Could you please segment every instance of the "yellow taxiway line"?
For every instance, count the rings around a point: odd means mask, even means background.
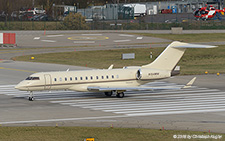
[[[18,69],[8,68],[0,67],[0,69],[8,70],[17,71],[26,72],[33,73],[37,73],[34,71],[24,70]]]

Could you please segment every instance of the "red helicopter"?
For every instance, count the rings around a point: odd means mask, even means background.
[[[215,9],[211,4],[208,8],[207,4],[206,7],[203,7],[198,9],[194,11],[194,15],[198,21],[200,19],[204,20],[213,19],[217,19],[222,20],[222,16],[223,14],[224,16],[225,8],[221,10],[217,9]]]

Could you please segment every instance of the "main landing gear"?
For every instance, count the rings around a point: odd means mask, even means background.
[[[117,98],[123,98],[124,96],[124,92],[121,92],[116,94]]]
[[[28,98],[29,101],[34,101],[33,92],[34,91],[30,91],[30,94]]]
[[[109,92],[105,92],[105,95],[109,97],[112,96],[113,92],[113,91]]]
[[[116,92],[116,97],[119,98],[123,98],[124,96],[124,92]],[[105,92],[105,95],[109,97],[113,95],[114,91],[110,91],[112,92]]]

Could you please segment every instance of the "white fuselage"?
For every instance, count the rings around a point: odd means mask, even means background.
[[[147,83],[151,81],[170,77],[171,72],[169,71],[163,71],[155,69],[147,69],[143,68],[139,67],[141,68],[134,68],[114,69],[92,70],[76,71],[72,71],[50,72],[44,72],[32,74],[32,75],[18,84],[15,88],[26,91],[31,91],[54,90],[64,90],[85,91],[91,91],[87,89],[90,87],[96,86],[101,87],[120,87],[122,86],[127,87],[138,86]],[[139,75],[138,73],[139,70]]]
[[[153,62],[146,65],[133,67],[128,67],[121,69],[113,69],[110,65],[109,69],[97,70],[73,71],[51,72],[44,72],[32,74],[32,75],[18,84],[15,88],[20,90],[29,91],[55,90],[63,90],[86,91],[97,91],[106,92],[106,93],[115,91],[117,92],[117,96],[122,98],[124,96],[123,92],[127,90],[136,90],[138,86],[146,83],[152,81],[156,80],[170,77],[173,70],[185,52],[186,48],[213,48],[217,46],[200,45],[185,43],[175,41],[168,45],[167,47]],[[31,95],[30,100],[34,99]]]

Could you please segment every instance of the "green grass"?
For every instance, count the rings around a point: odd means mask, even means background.
[[[181,67],[182,74],[202,74],[206,71],[208,71],[210,73],[225,73],[225,60],[224,56],[225,50],[225,46],[221,46],[217,48],[207,49],[187,49],[186,53],[183,57],[178,65],[182,66]]]
[[[129,65],[140,65],[148,63],[154,59],[149,59],[149,55],[152,50],[153,53],[155,58],[163,49],[164,48],[160,48],[152,49],[154,48],[150,49],[129,49],[115,50],[95,51],[87,51],[73,52],[55,53],[41,54],[16,57],[15,59],[19,61],[31,61],[38,62],[51,63],[64,64],[71,65],[86,66],[93,68],[108,68],[112,63],[117,68]],[[136,55],[136,59],[132,60],[121,60],[121,54],[124,53],[135,53]],[[35,56],[35,60],[30,60],[31,56]]]
[[[221,41],[225,41],[225,33],[213,33],[207,34],[209,33],[201,34],[158,34],[142,33],[131,33],[134,34],[145,36],[154,37],[160,38],[173,40],[185,42],[212,42]]]
[[[93,51],[70,52],[58,53],[53,53],[33,55],[23,56],[17,57],[13,59],[20,61],[26,61],[37,62],[50,63],[63,64],[81,66],[85,66],[93,68],[97,68],[101,69],[104,68],[108,68],[113,63],[115,68],[120,68],[124,66],[138,66],[150,63],[162,52],[164,48],[140,48],[138,49],[125,49],[115,50]],[[225,60],[224,58],[225,46],[219,46],[221,47],[210,49],[187,49],[187,50],[178,65],[182,66],[181,67],[181,74],[204,74],[205,71],[208,71],[210,73],[225,73]],[[120,55],[124,53],[135,53],[135,59],[131,60],[122,60]],[[151,51],[153,53],[153,57],[151,60],[149,57]],[[29,60],[33,56],[36,58],[33,60]]]
[[[97,141],[139,141],[150,140],[159,141],[164,140],[169,141],[173,141],[173,135],[221,135],[223,136],[224,134],[209,133],[190,131],[183,131],[163,130],[163,131],[152,129],[148,129],[126,128],[114,128],[94,127],[1,127],[0,130],[0,140],[21,141],[25,141],[29,140],[36,141],[63,141],[61,140],[82,141],[88,137],[92,137]],[[209,140],[213,140],[211,139],[206,139]]]

